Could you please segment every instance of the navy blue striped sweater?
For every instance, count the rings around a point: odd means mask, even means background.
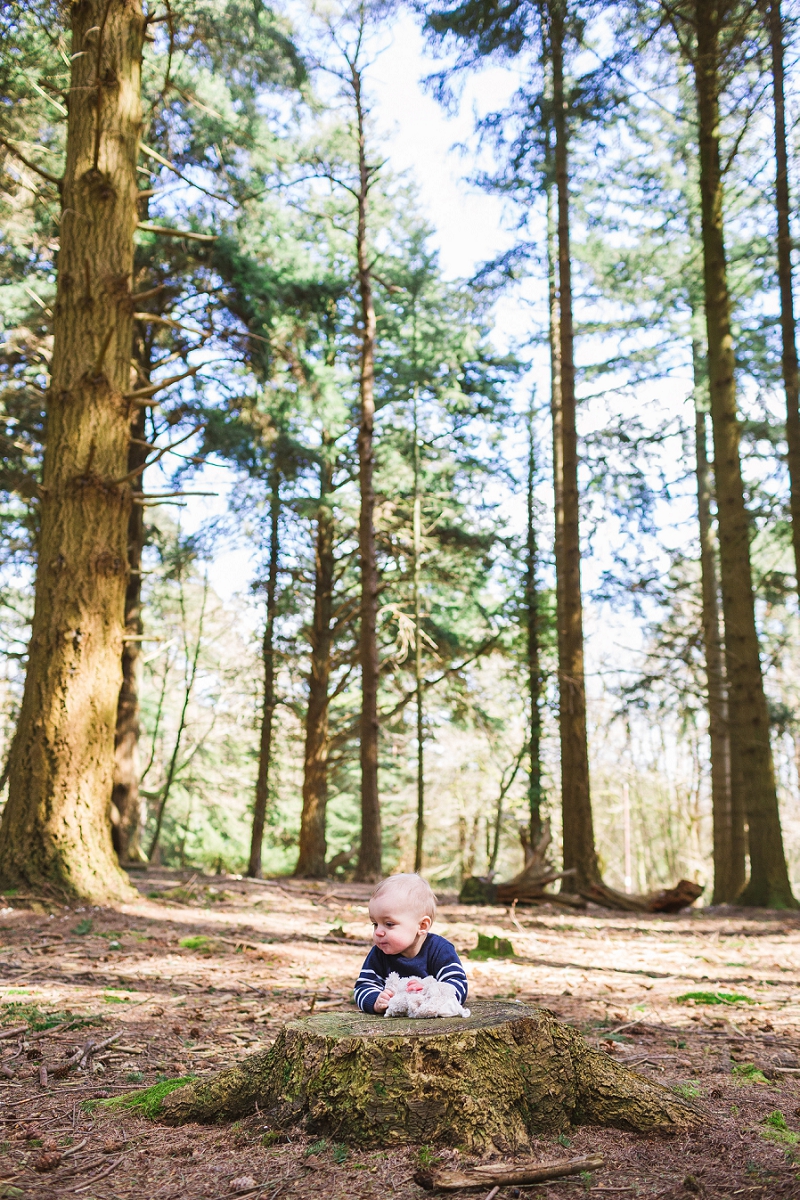
[[[434,976],[437,980],[454,985],[459,1001],[463,1005],[467,995],[468,983],[465,972],[454,946],[450,942],[438,935],[429,933],[417,955],[411,959],[398,955],[386,955],[378,946],[373,947],[364,962],[354,988],[355,1001],[362,1011],[373,1013],[375,1001],[385,987],[386,979],[391,972],[397,973],[401,978]]]

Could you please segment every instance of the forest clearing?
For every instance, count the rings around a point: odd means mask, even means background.
[[[469,1157],[433,1147],[364,1151],[294,1129],[276,1135],[257,1114],[234,1124],[171,1127],[128,1112],[85,1111],[84,1102],[232,1063],[272,1043],[282,1022],[312,1011],[352,1008],[352,986],[370,938],[365,908],[370,889],[357,885],[179,875],[161,869],[138,876],[139,899],[118,909],[52,906],[49,913],[11,900],[1,916],[2,1063],[15,1077],[3,1081],[3,1153],[0,1159],[4,1195],[171,1198],[236,1196],[423,1197],[412,1176],[435,1157],[450,1164]],[[445,896],[436,927],[455,942],[468,969],[471,999],[500,997],[545,1006],[643,1074],[700,1100],[707,1121],[689,1134],[658,1138],[585,1126],[533,1141],[532,1154],[543,1161],[601,1152],[606,1164],[591,1175],[524,1188],[529,1198],[613,1195],[639,1197],[788,1197],[800,1194],[795,1154],[800,1128],[800,920],[793,916],[731,909],[644,918],[594,910],[588,914],[461,907]],[[52,1069],[75,1047],[121,1035],[80,1071],[40,1084],[40,1064]],[[479,932],[511,940],[514,960],[469,961]],[[679,1001],[689,993],[741,997],[722,1005]],[[26,1043],[8,1032],[26,1025],[31,1032],[53,1026],[52,1034]],[[61,1023],[81,1017],[85,1023],[71,1030]]]
[[[274,0],[10,0],[0,6],[0,981],[1,1198],[417,1197],[430,1190],[502,1200],[517,1196],[800,1197],[800,393],[794,293],[800,148],[799,0]]]

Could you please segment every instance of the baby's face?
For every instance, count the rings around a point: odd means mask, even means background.
[[[412,956],[417,953],[431,922],[430,918],[409,910],[407,902],[401,894],[386,891],[372,901],[369,908],[370,917],[373,924],[373,941],[385,954]]]

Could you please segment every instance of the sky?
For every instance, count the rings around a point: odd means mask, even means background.
[[[510,231],[504,227],[503,203],[469,185],[464,179],[471,162],[454,148],[471,137],[474,111],[485,112],[503,103],[515,81],[511,71],[487,68],[469,79],[457,113],[449,116],[424,88],[423,79],[442,64],[430,54],[417,21],[405,10],[396,21],[390,43],[371,71],[371,91],[376,98],[379,129],[388,136],[393,170],[408,170],[419,188],[423,208],[434,226],[433,242],[440,250],[442,266],[447,276],[469,276],[481,262],[493,257],[512,243]]]

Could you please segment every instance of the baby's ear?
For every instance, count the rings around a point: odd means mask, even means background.
[[[427,932],[430,928],[432,924],[432,917],[427,914],[421,918],[419,925],[420,930]]]

